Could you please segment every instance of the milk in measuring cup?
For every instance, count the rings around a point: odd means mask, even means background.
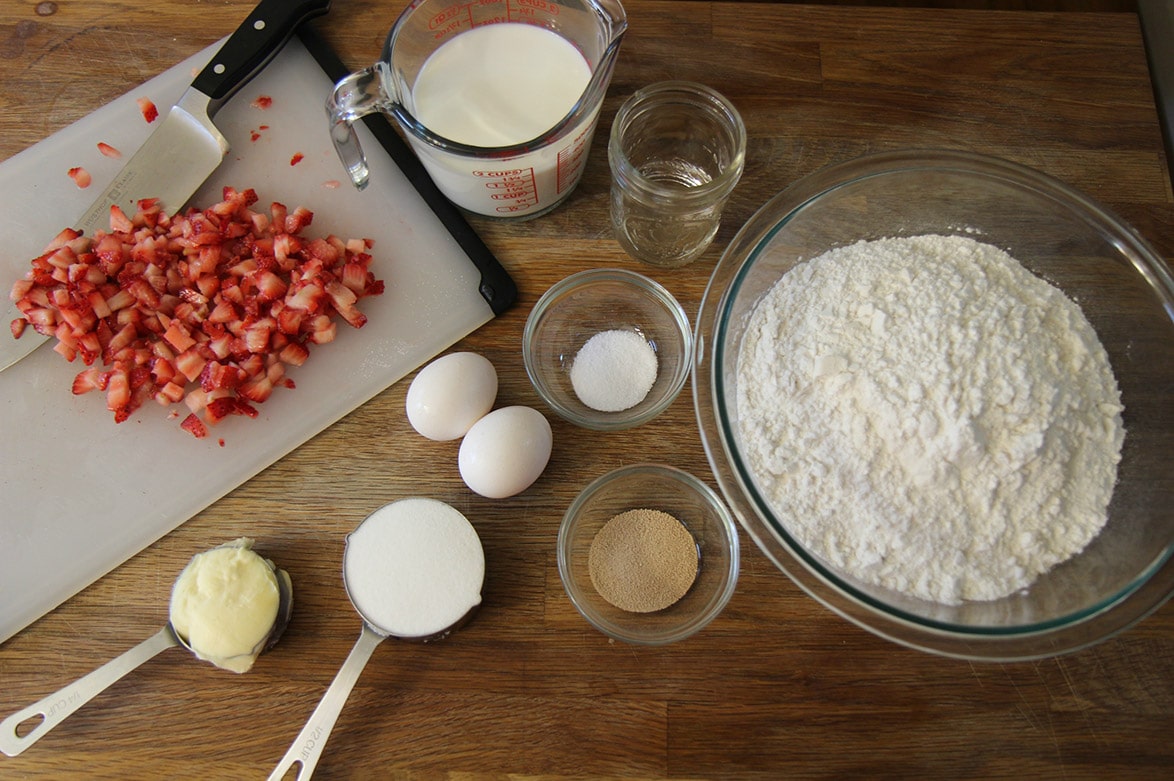
[[[501,23],[479,26],[451,38],[427,58],[411,90],[415,118],[437,135],[471,146],[489,148],[509,146],[535,139],[551,129],[570,112],[584,92],[593,73],[578,49],[563,37],[542,27],[518,23]],[[524,214],[550,206],[577,182],[599,109],[585,116],[562,144],[548,145],[519,157],[496,160],[491,157],[458,160],[438,158],[424,149],[421,158],[436,183],[456,204],[479,213]]]
[[[481,147],[508,146],[533,139],[549,130],[570,111],[590,80],[591,72],[585,60],[567,40],[544,28],[517,22],[481,26],[452,38],[427,59],[411,91],[417,118],[435,133],[458,142]]]

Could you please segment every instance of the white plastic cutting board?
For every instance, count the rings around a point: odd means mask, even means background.
[[[200,441],[179,428],[180,420],[152,402],[123,424],[115,424],[100,392],[74,398],[71,379],[85,366],[68,363],[47,344],[0,375],[0,643],[495,316],[478,291],[480,272],[364,126],[358,128],[372,169],[370,186],[361,193],[350,185],[330,143],[323,106],[332,82],[297,38],[215,117],[233,150],[192,202],[203,206],[217,201],[224,185],[256,188],[264,206],[275,200],[313,210],[314,220],[306,234],[375,239],[373,272],[386,283],[386,293],[360,302],[369,324],[356,331],[341,321],[335,342],[314,349],[307,364],[290,372],[297,389],[279,389],[259,408],[260,417],[227,419]],[[214,45],[47,139],[0,164],[0,281],[4,294],[53,235],[76,219],[150,132],[135,100],[146,96],[165,113],[218,47]],[[80,190],[66,173],[73,166],[82,166],[94,177],[90,187]],[[121,161],[103,156],[97,148],[102,141],[122,151]],[[268,109],[253,104],[260,95],[272,99]]]

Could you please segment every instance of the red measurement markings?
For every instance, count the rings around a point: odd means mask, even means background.
[[[473,171],[474,175],[485,179],[485,187],[489,191],[491,199],[497,202],[494,210],[500,213],[509,213],[526,210],[536,205],[538,201],[537,184],[533,168],[519,168],[495,171]]]
[[[566,147],[558,153],[556,183],[556,193],[560,194],[574,185],[585,160],[587,144],[592,132],[593,128],[590,124]]]

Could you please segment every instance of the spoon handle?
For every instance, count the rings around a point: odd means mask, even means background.
[[[166,649],[179,644],[169,625],[165,626],[156,634],[65,687],[12,715],[0,722],[0,751],[9,756],[17,756],[89,701],[128,673]],[[17,732],[20,725],[38,715],[43,719],[23,736]]]
[[[299,781],[310,778],[320,758],[327,740],[348,697],[360,674],[374,650],[386,637],[375,632],[364,623],[360,636],[320,702],[295,740],[269,777],[269,781],[280,781],[295,764],[300,764],[296,777]]]

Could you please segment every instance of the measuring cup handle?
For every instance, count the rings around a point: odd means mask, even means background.
[[[302,729],[269,777],[269,781],[281,781],[295,764],[300,764],[296,777],[297,781],[310,778],[321,756],[328,738],[343,707],[361,672],[375,649],[386,637],[375,632],[364,623],[360,636],[320,702]]]
[[[156,634],[79,679],[3,720],[0,724],[0,751],[9,756],[17,756],[96,696],[121,678],[165,649],[178,645],[178,641],[168,625]],[[22,737],[17,731],[20,725],[38,715],[42,716],[42,721]]]
[[[389,102],[384,90],[383,69],[379,63],[351,74],[337,82],[327,102],[327,110],[331,123],[331,137],[337,152],[354,185],[359,189],[365,188],[369,178],[369,170],[365,156],[352,123],[363,116],[378,111]]]

